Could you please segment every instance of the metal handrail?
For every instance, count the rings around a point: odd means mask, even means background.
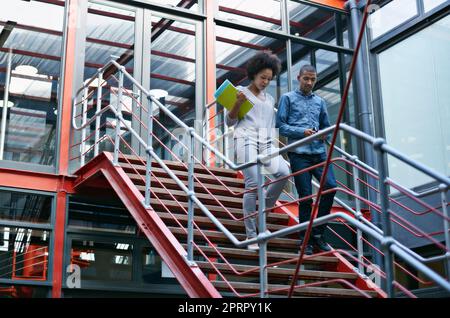
[[[144,141],[130,126],[124,119],[121,112],[121,93],[124,75],[145,94],[150,102],[150,108],[153,102],[171,119],[189,132],[192,146],[195,139],[220,158],[233,170],[241,170],[254,165],[258,165],[258,197],[262,198],[263,181],[261,171],[261,164],[296,147],[310,142],[328,134],[335,129],[333,125],[313,135],[295,142],[277,151],[267,155],[259,155],[256,160],[239,165],[233,163],[215,148],[210,145],[190,127],[185,124],[146,90],[120,65],[113,60],[102,68],[98,70],[95,76],[77,91],[77,95],[82,91],[97,77],[102,76],[103,70],[111,65],[117,67],[120,73],[119,94],[117,109],[111,105],[96,111],[95,115],[89,120],[83,117],[83,124],[78,127],[74,118],[72,122],[74,129],[79,130],[84,129],[105,112],[110,109],[116,117],[116,141],[119,140],[120,127],[119,120],[124,126],[146,150],[147,156],[147,169],[151,169],[151,157],[155,160],[188,196],[190,221],[188,223],[188,230],[192,235],[193,204],[195,203],[202,211],[227,237],[235,246],[242,247],[255,243],[260,243],[260,265],[261,297],[265,297],[267,290],[266,246],[269,239],[284,236],[305,229],[309,222],[304,223],[282,230],[271,233],[266,232],[264,212],[264,200],[260,200],[259,210],[260,220],[260,233],[258,237],[244,241],[240,241],[231,233],[223,225],[202,203],[194,193],[192,180],[193,170],[192,150],[189,171],[189,187],[185,186],[180,180],[154,151],[150,143]],[[319,225],[336,218],[343,218],[357,228],[377,239],[390,250],[404,259],[412,266],[423,271],[429,277],[444,288],[450,291],[450,284],[434,272],[416,260],[411,254],[409,249],[405,251],[394,238],[386,239],[376,231],[362,223],[353,219],[342,213],[338,213],[328,217],[319,218],[313,221],[313,225]],[[359,138],[373,143],[379,150],[389,153],[419,170],[437,179],[448,187],[450,182],[447,178],[428,168],[404,156],[390,147],[386,146],[382,140],[374,138],[342,123],[341,128]],[[188,254],[191,261],[193,237],[188,240]],[[118,141],[115,145],[114,165],[118,163]],[[145,206],[149,206],[149,202],[146,195]],[[76,108],[76,99],[74,99],[74,111]],[[151,111],[149,111],[149,118],[151,123]],[[150,189],[148,181],[145,188]]]

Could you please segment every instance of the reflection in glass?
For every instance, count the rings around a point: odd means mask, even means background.
[[[218,0],[218,11],[217,16],[220,18],[260,28],[276,30],[281,29],[281,12],[280,1],[274,0],[258,0],[257,5],[255,5],[254,1],[230,0]]]
[[[329,10],[319,9],[319,8],[292,1],[288,1],[288,3],[290,30],[291,34],[317,40],[324,42],[328,42],[335,37],[335,16],[333,12]]]
[[[46,287],[42,287],[25,285],[15,284],[0,284],[0,298],[45,298],[49,297],[50,288]]]
[[[48,265],[49,253],[48,249],[50,234],[48,231],[13,227],[0,227],[0,278],[5,278],[15,280],[27,280],[46,281],[48,273]]]
[[[190,0],[186,1],[174,0],[149,0],[149,2],[152,2],[158,4],[167,5],[171,7],[177,8],[186,9],[193,11],[199,11],[200,9],[199,5],[198,4],[198,0]]]
[[[12,0],[4,3],[0,12],[0,24],[2,28],[2,49],[0,53],[0,100],[7,98],[8,107],[4,109],[2,100],[0,107],[0,120],[5,128],[4,134],[0,140],[2,144],[0,148],[0,160],[8,160],[32,163],[49,166],[54,164],[57,116],[57,97],[60,74],[64,9],[62,5]],[[7,87],[6,78],[10,74],[9,90],[4,94]],[[8,61],[11,53],[11,62]]]
[[[131,234],[136,234],[136,223],[129,213],[124,207],[114,206],[110,204],[102,204],[98,201],[95,203],[90,203],[71,196],[69,204],[69,215],[68,224],[71,229],[98,230],[114,233]]]
[[[150,86],[153,93],[158,92],[159,101],[175,114],[188,126],[194,127],[196,98],[196,25],[172,20],[162,16],[152,15],[152,24],[151,77]],[[153,126],[153,133],[158,137],[153,139],[155,152],[164,159],[171,160],[179,160],[170,152],[174,153],[181,160],[183,155],[176,149],[183,149],[179,141],[169,135],[169,131],[178,136],[177,129],[178,125],[165,114],[156,109],[154,110],[155,120]]]
[[[403,0],[401,1],[391,1],[380,9],[373,12],[370,16],[368,22],[368,27],[370,28],[372,36],[372,40],[382,35],[410,19],[416,15],[418,11],[417,6],[417,0]]]
[[[446,2],[448,2],[448,0],[423,0],[425,12],[431,11],[433,9],[442,4]]]
[[[106,242],[90,240],[72,240],[71,253],[71,263],[79,266],[81,270],[81,281],[85,280],[106,281],[131,281],[132,275],[132,255],[133,245],[127,243],[117,242]]]
[[[165,263],[161,259],[153,247],[147,247],[142,249],[142,279],[143,283],[149,284],[168,283],[172,283],[177,284],[176,280]]]
[[[27,222],[36,223],[49,223],[50,221],[52,206],[51,208],[52,198],[48,196],[6,191],[1,190],[0,193],[0,219],[6,220]]]

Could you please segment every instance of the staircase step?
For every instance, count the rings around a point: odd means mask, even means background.
[[[300,241],[294,239],[276,238],[268,241],[268,247],[270,248],[298,250]],[[214,243],[228,244],[232,244],[228,238],[222,232],[206,230],[202,230],[208,239]],[[187,234],[183,228],[173,227],[168,227],[172,233],[176,236],[180,238],[186,238]],[[197,243],[199,241],[204,242],[206,241],[200,231],[195,229],[194,232],[194,239]],[[234,234],[236,238],[240,241],[246,240],[246,234]]]
[[[245,190],[242,188],[228,187],[228,189],[221,185],[211,184],[203,184],[203,186],[198,182],[194,182],[194,189],[196,193],[207,193],[207,189],[213,194],[225,195],[229,195],[235,197],[242,197],[243,194],[234,195],[230,191],[237,193],[241,193]],[[169,189],[181,190],[179,186],[174,179],[168,178],[158,177],[158,180],[152,177],[151,182],[151,187],[161,187],[161,183],[165,185]],[[126,173],[135,185],[145,185],[145,176],[134,174]],[[184,185],[188,186],[188,180],[181,180]]]
[[[220,219],[220,221],[228,230],[233,231],[238,231],[244,234],[245,230],[244,222],[240,221],[228,220]],[[194,221],[197,225],[203,229],[207,228],[212,229],[217,229],[213,222],[207,217],[196,216]],[[165,224],[173,226],[177,224],[173,217],[170,213],[164,212],[156,212],[164,222]],[[187,214],[175,214],[176,219],[181,222],[185,226],[186,226],[188,218]],[[285,228],[285,226],[272,224],[267,224],[268,230],[273,232]]]
[[[204,204],[218,204],[218,200],[225,206],[238,207],[242,207],[243,198],[237,198],[228,196],[224,196],[216,195],[212,196],[208,194],[196,193],[196,197]],[[176,200],[183,202],[187,202],[188,198],[187,194],[182,190],[174,190],[170,189],[170,194],[166,189],[162,188],[153,187],[151,190],[153,198],[156,195],[160,199],[168,199],[173,200],[174,196]],[[137,189],[143,193],[144,193],[146,189],[145,186],[140,186],[136,185]]]
[[[259,254],[249,250],[240,248],[216,247],[220,252],[225,259],[235,259],[250,260],[259,261]],[[339,261],[336,257],[328,256],[318,256],[312,255],[310,256],[305,256],[303,262],[305,264],[319,264],[331,267],[337,265]],[[298,258],[298,254],[292,253],[280,252],[272,251],[268,251],[267,256],[268,262],[276,262],[289,260]],[[212,246],[199,246],[203,253],[209,257],[220,257]],[[194,249],[194,253],[201,255],[201,253],[196,249]]]
[[[243,179],[239,179],[235,177],[213,176],[211,174],[207,174],[195,173],[196,177],[202,182],[210,184],[221,184],[217,179],[219,178],[221,182],[227,185],[227,186],[231,186],[244,188],[244,183],[245,183]],[[126,172],[133,173],[138,173],[145,176],[146,172],[146,167],[141,165],[130,164],[122,162],[119,162],[119,164]],[[152,171],[156,176],[160,177],[168,177],[167,172],[162,168],[152,167]],[[173,170],[172,172],[176,175],[183,180],[188,180],[188,172],[184,171]]]
[[[323,297],[365,297],[355,290],[340,288],[318,287],[305,287],[303,288],[294,290],[294,296],[318,297],[320,296]],[[255,283],[230,282],[234,289],[240,293],[253,294],[257,294],[260,290],[260,285]],[[222,281],[212,281],[213,285],[220,291],[226,291],[231,292],[231,290],[226,282]],[[269,291],[289,288],[291,286],[285,285],[281,285],[269,284],[268,287]],[[286,290],[282,291],[276,291],[270,294],[275,294],[287,296],[288,291]],[[372,297],[376,297],[379,295],[373,291],[363,291]],[[259,293],[256,297],[259,297]]]
[[[219,176],[230,177],[237,177],[237,172],[231,169],[222,168],[214,167],[210,167],[204,168],[198,164],[195,164],[194,168],[194,172],[199,173],[208,173],[208,170]],[[119,157],[119,161],[124,162],[128,162],[135,164],[141,165],[146,162],[146,157],[137,157],[133,155],[125,155],[121,154]],[[162,161],[170,168],[174,170],[188,171],[184,165],[187,165],[187,163],[183,164],[179,162],[172,161],[166,160]],[[158,163],[152,160],[152,166],[159,167],[161,166]]]
[[[238,272],[248,272],[244,277],[253,276],[259,276],[259,265],[256,271],[254,266],[235,264],[230,265],[223,263],[215,263],[213,268],[213,265],[208,262],[204,262],[196,261],[197,265],[203,270],[209,273],[216,273],[215,267],[223,274],[232,275],[236,275],[233,269]],[[356,273],[348,273],[328,271],[308,270],[303,269],[298,272],[298,279],[307,280],[320,280],[343,279],[354,281],[359,277]],[[269,278],[277,278],[290,279],[294,275],[295,269],[293,268],[277,268],[269,267],[268,272]],[[255,270],[249,273],[251,270]]]
[[[187,210],[188,206],[188,202],[177,202],[166,200],[161,200],[161,203],[153,197],[151,204],[155,211],[162,211],[166,212],[163,206],[164,205],[173,213],[178,211],[182,211],[180,205]],[[266,220],[267,222],[273,224],[279,224],[284,225],[288,223],[289,218],[286,214],[276,213],[268,213]],[[229,219],[231,220],[232,218],[222,207],[214,205],[205,205],[206,208],[218,218]],[[236,218],[243,218],[243,213],[241,208],[233,208],[227,207],[228,211]],[[197,207],[195,207],[195,215],[204,216],[203,212]]]

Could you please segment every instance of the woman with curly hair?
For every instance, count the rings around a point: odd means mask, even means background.
[[[258,53],[249,60],[247,66],[247,74],[250,84],[246,87],[238,86],[237,100],[233,108],[227,113],[226,122],[228,126],[234,126],[234,146],[238,164],[255,160],[259,154],[267,154],[277,151],[273,143],[276,119],[275,107],[275,100],[266,90],[272,79],[280,72],[281,64],[277,56],[267,51]],[[247,239],[257,237],[256,217],[246,217],[255,212],[257,195],[256,190],[244,193],[243,204],[243,209]],[[280,155],[264,164],[264,173],[272,174],[275,179],[283,178],[291,173],[286,162]],[[270,184],[265,192],[266,209],[273,207],[281,193],[288,178]],[[257,166],[254,165],[243,170],[246,190],[257,187]],[[242,119],[238,119],[238,114],[242,105],[247,99],[254,105],[251,109]],[[247,249],[255,250],[259,248],[257,244],[250,244]]]

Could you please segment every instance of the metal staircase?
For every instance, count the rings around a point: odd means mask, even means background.
[[[354,137],[373,144],[379,156],[380,173],[363,165],[353,156],[332,159],[332,164],[338,165],[340,161],[352,166],[355,185],[363,181],[357,173],[365,173],[377,180],[380,202],[371,202],[358,191],[356,185],[353,190],[341,183],[336,190],[351,196],[358,203],[353,206],[337,201],[344,211],[310,221],[313,226],[333,222],[341,223],[358,236],[357,258],[346,250],[334,250],[330,252],[298,257],[299,243],[296,239],[298,231],[307,229],[310,222],[299,224],[288,206],[301,201],[288,192],[291,202],[280,202],[273,211],[266,210],[263,199],[258,206],[259,237],[246,241],[241,210],[244,187],[236,172],[253,164],[260,168],[263,162],[301,144],[305,144],[334,131],[337,127],[333,126],[282,149],[278,152],[238,166],[178,118],[157,100],[118,64],[112,60],[80,89],[74,100],[73,128],[80,133],[80,139],[72,145],[74,167],[78,165],[75,189],[94,189],[99,186],[110,186],[121,200],[190,297],[251,296],[268,297],[287,296],[292,287],[293,296],[358,297],[395,297],[394,291],[413,297],[412,293],[395,278],[395,271],[400,271],[424,283],[437,285],[450,292],[449,279],[439,275],[425,264],[430,260],[418,255],[393,238],[390,231],[391,222],[401,224],[414,233],[430,239],[443,253],[432,260],[444,260],[448,265],[450,248],[446,196],[449,179],[409,159],[392,149],[382,141],[343,124],[338,127]],[[390,180],[384,174],[386,153],[438,180],[441,185],[438,189],[444,196],[442,207],[428,207],[419,213],[435,213],[443,219],[445,239],[444,244],[433,238],[433,234],[427,233],[395,215],[389,205],[396,203],[388,194],[388,186],[411,192]],[[153,148],[157,145],[171,151],[154,133],[153,125],[158,125],[183,147],[187,155],[184,160],[172,152],[173,161],[163,161]],[[187,141],[182,142],[161,124],[154,115],[156,108],[186,132]],[[364,217],[361,211],[361,202],[382,215],[384,221],[382,229],[377,227]],[[385,258],[380,270],[359,249],[363,243]],[[224,162],[228,169],[209,167],[206,162],[210,159],[197,154],[210,153]],[[265,180],[261,176],[256,191],[262,196],[263,188],[275,180]],[[370,269],[379,279],[384,292],[366,276]],[[114,67],[119,74],[103,80],[103,71]],[[131,114],[139,129],[132,127],[123,117],[124,112]],[[116,104],[105,103],[104,96],[117,93]],[[245,250],[246,246],[256,242],[260,244],[259,252]],[[410,271],[405,264],[426,276],[427,282]],[[121,98],[125,94],[133,100],[133,110]],[[134,87],[132,91],[124,90],[124,78]],[[96,78],[100,84],[95,89],[89,86]],[[371,244],[372,240],[380,243],[381,250]],[[145,119],[136,117],[136,113],[147,114]],[[300,270],[296,280],[295,268],[300,263]],[[106,133],[108,128],[114,130],[113,134]],[[114,152],[100,152],[107,149]]]

